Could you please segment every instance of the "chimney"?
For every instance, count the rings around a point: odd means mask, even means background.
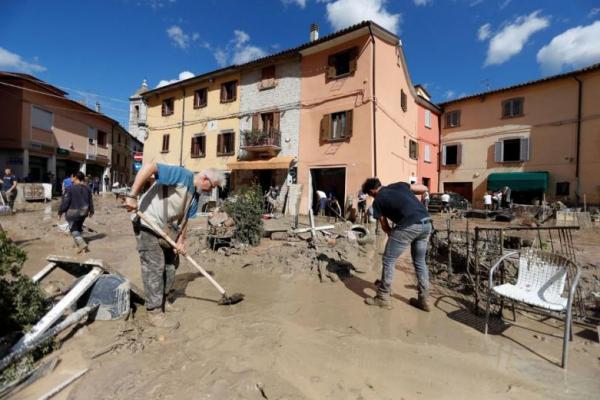
[[[313,42],[317,40],[319,36],[318,27],[319,26],[315,23],[312,23],[310,29],[310,42]]]
[[[96,100],[95,106],[95,110],[97,113],[101,113],[101,107],[99,102],[97,101]]]

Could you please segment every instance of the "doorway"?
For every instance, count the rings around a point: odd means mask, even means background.
[[[346,167],[338,167],[336,168],[314,168],[310,169],[312,188],[312,203],[313,212],[318,213],[318,197],[316,193],[319,190],[325,192],[328,197],[332,196],[336,198],[338,201],[342,210],[345,210],[346,188]]]

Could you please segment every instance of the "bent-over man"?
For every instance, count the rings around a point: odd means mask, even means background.
[[[426,255],[429,236],[432,230],[431,219],[427,211],[415,195],[424,193],[428,188],[423,185],[400,182],[383,187],[379,179],[375,178],[369,178],[363,183],[362,191],[375,198],[372,205],[374,218],[378,219],[383,230],[388,236],[383,259],[383,266],[381,278],[378,282],[377,292],[376,296],[365,299],[365,304],[391,309],[390,293],[397,259],[409,245],[411,249],[411,254],[418,282],[418,298],[410,298],[410,304],[424,311],[431,311],[428,304],[429,286],[429,274],[426,262]],[[393,227],[389,226],[388,219],[394,223]]]
[[[125,206],[130,212],[138,209],[176,242],[178,248],[174,249],[142,220],[135,217],[133,222],[141,264],[141,271],[145,294],[149,321],[155,327],[170,329],[177,329],[179,322],[167,316],[164,311],[180,311],[166,300],[166,296],[171,290],[179,260],[178,254],[185,254],[185,243],[187,223],[188,218],[197,212],[199,192],[210,192],[213,188],[225,184],[225,177],[223,173],[214,169],[209,169],[196,174],[182,167],[151,163],[142,166],[135,179],[130,193],[126,195]],[[154,174],[155,181],[141,197],[138,204],[137,198],[147,181],[151,180]]]

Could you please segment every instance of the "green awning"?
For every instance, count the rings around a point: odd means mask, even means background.
[[[499,190],[506,186],[507,186],[514,192],[547,191],[549,175],[548,172],[516,172],[512,173],[491,173],[488,177],[488,181],[487,190]]]

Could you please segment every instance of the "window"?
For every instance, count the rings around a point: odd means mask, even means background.
[[[330,55],[328,59],[328,67],[326,73],[326,79],[332,79],[352,74],[356,71],[357,65],[357,48],[355,47],[333,55]]]
[[[140,109],[139,105],[136,105],[134,108],[134,118],[136,121],[139,120],[140,114]]]
[[[409,143],[409,157],[412,159],[417,160],[418,158],[418,145],[416,141],[412,140],[410,140]]]
[[[349,110],[325,115],[322,120],[320,138],[321,142],[343,141],[349,139],[352,135],[353,115],[353,111]]]
[[[119,133],[117,137],[118,139],[118,144],[121,144],[121,134]]]
[[[106,147],[107,145],[107,133],[102,131],[98,131],[97,133],[98,145],[101,146]]]
[[[117,153],[116,164],[117,167],[119,167],[121,163],[120,160],[120,155],[121,154]]]
[[[53,113],[34,106],[32,108],[31,121],[32,127],[39,129],[48,131],[52,131],[53,121]]]
[[[401,107],[404,112],[408,111],[407,110],[407,96],[403,89],[402,91],[401,89]]]
[[[521,162],[529,160],[529,138],[510,138],[497,141],[495,144],[495,161],[500,163],[505,162]]]
[[[429,144],[425,144],[424,149],[424,157],[423,155],[424,162],[431,163],[431,145]]]
[[[234,146],[235,142],[234,132],[223,132],[218,135],[217,148],[217,155],[222,156],[233,155],[235,152]]]
[[[430,188],[430,182],[431,182],[430,178],[426,177],[423,177],[422,180],[422,184],[428,188],[429,191]]]
[[[446,122],[445,127],[448,128],[456,127],[460,126],[460,110],[457,110],[446,113],[445,118]]]
[[[512,98],[514,99],[509,99],[502,102],[502,118],[509,118],[518,117],[523,115],[523,98]]]
[[[261,81],[259,85],[259,89],[262,90],[272,88],[276,86],[275,72],[276,70],[274,64],[273,66],[269,66],[262,69],[261,74]]]
[[[461,163],[461,158],[462,146],[459,144],[453,144],[451,145],[444,145],[442,155],[442,165],[449,165],[447,166],[460,165]]]
[[[569,196],[570,189],[570,185],[569,182],[557,182],[556,185],[556,195],[559,196]]]
[[[205,157],[206,153],[206,137],[202,134],[198,134],[200,135],[195,135],[191,140],[191,157],[194,158]]]
[[[162,148],[161,152],[164,153],[169,152],[169,148],[170,136],[169,134],[164,134],[162,140]]]
[[[262,128],[262,132],[267,133],[272,133],[273,129],[274,116],[273,113],[262,113],[261,116]]]
[[[196,90],[194,93],[194,109],[196,109],[204,107],[207,105],[207,88],[203,88]]]
[[[237,81],[228,81],[230,82],[226,82],[221,85],[220,102],[223,103],[232,102],[236,100]]]
[[[431,111],[429,110],[425,110],[425,127],[427,128],[431,128]]]
[[[171,115],[174,113],[174,98],[170,98],[164,99],[162,102],[162,107],[161,112],[162,110],[162,116],[166,116]]]

